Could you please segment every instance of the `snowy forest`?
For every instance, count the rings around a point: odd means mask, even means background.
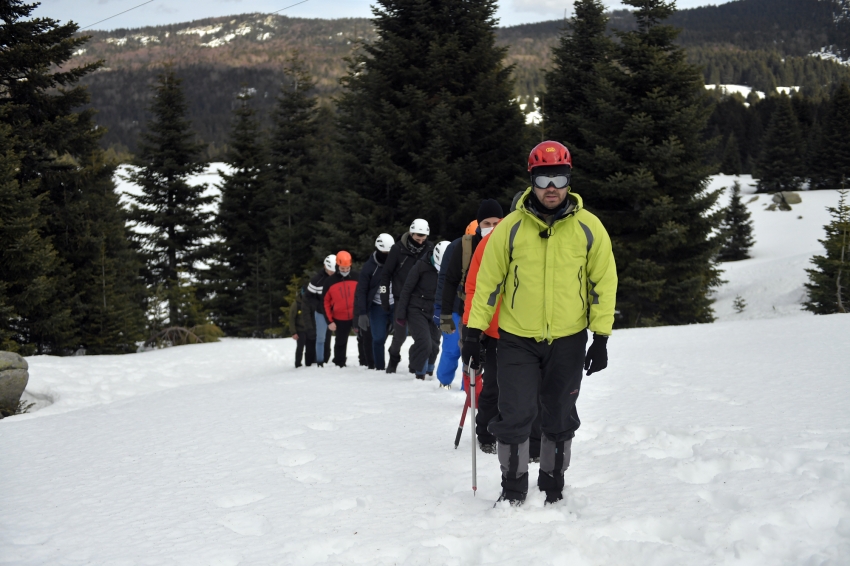
[[[338,97],[323,101],[301,53],[293,50],[282,63],[283,85],[270,97],[245,84],[232,99],[218,200],[190,179],[205,169],[209,155],[189,108],[203,104],[203,97],[188,98],[186,85],[195,79],[170,62],[159,67],[150,85],[134,84],[135,90],[149,89],[147,115],[132,156],[106,145],[85,79],[104,75],[105,59],[76,63],[92,37],[77,33],[76,24],[29,18],[29,5],[7,1],[3,99],[4,202],[1,341],[5,350],[56,354],[133,352],[140,343],[157,344],[171,328],[189,329],[194,341],[214,340],[218,336],[278,337],[289,334],[284,315],[296,292],[330,250],[349,249],[359,263],[368,256],[376,233],[400,234],[413,217],[428,218],[434,239],[452,239],[462,232],[483,197],[497,198],[506,208],[513,193],[528,186],[522,170],[525,153],[540,139],[563,139],[575,157],[574,183],[588,194],[586,206],[610,225],[621,278],[616,325],[620,328],[713,321],[712,293],[719,283],[724,214],[713,209],[717,194],[704,191],[710,174],[754,174],[762,192],[842,188],[850,163],[850,148],[844,135],[850,115],[849,83],[834,81],[810,96],[792,89],[760,95],[704,88],[703,71],[676,42],[681,30],[667,23],[677,12],[665,2],[651,2],[634,14],[627,31],[610,31],[609,14],[578,11],[554,47],[536,120],[529,120],[515,96],[515,66],[507,64],[510,48],[498,43],[492,3],[482,2],[476,22],[434,20],[401,46],[393,34],[404,25],[403,9],[392,7],[373,21],[375,37],[352,52]],[[142,189],[121,198],[114,179],[120,162],[130,163],[119,175]],[[426,67],[416,63],[435,41],[446,46]],[[679,234],[659,248],[660,234]],[[388,56],[399,49],[407,66]],[[625,222],[625,210],[643,211]],[[644,150],[631,146],[634,139],[643,139]],[[673,142],[677,151],[661,150]]]

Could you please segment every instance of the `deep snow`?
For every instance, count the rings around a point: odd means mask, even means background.
[[[496,457],[478,453],[478,495],[471,494],[469,427],[456,451],[453,441],[464,398],[462,392],[439,390],[435,381],[418,382],[409,374],[388,375],[359,368],[293,368],[294,344],[291,340],[236,340],[120,356],[62,358],[32,357],[29,394],[42,398],[38,412],[0,420],[0,564],[461,564],[850,564],[850,339],[850,316],[813,316],[799,309],[809,256],[822,251],[817,241],[828,218],[824,207],[838,202],[836,192],[802,192],[803,203],[790,212],[765,212],[766,195],[749,204],[756,225],[753,259],[724,266],[726,283],[719,291],[715,324],[616,331],[609,344],[610,367],[585,381],[578,409],[584,423],[576,436],[565,501],[549,508],[533,489],[524,508],[492,508],[500,488]],[[749,306],[736,314],[730,304],[740,294]],[[729,179],[715,178],[713,186],[730,186]],[[353,339],[348,364],[357,363]]]

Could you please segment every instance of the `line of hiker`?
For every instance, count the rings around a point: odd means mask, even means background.
[[[561,501],[575,432],[581,426],[576,407],[584,371],[588,376],[607,367],[607,342],[612,330],[616,301],[617,275],[610,237],[599,219],[585,208],[581,197],[571,191],[572,156],[560,142],[548,141],[538,144],[527,158],[531,186],[517,194],[506,218],[497,200],[485,199],[463,236],[431,246],[427,221],[417,218],[397,242],[388,234],[380,234],[356,284],[350,272],[351,255],[342,251],[328,259],[299,298],[307,313],[294,306],[290,322],[298,332],[298,352],[315,347],[315,360],[320,366],[329,355],[329,330],[337,330],[334,364],[345,366],[345,342],[353,320],[357,316],[362,364],[395,373],[401,360],[400,349],[409,332],[414,338],[407,369],[421,380],[434,372],[441,341],[444,349],[435,370],[441,387],[451,388],[460,360],[473,371],[483,367],[483,384],[477,404],[476,427],[477,444],[483,452],[498,455],[502,479],[501,500],[517,506],[527,498],[529,462],[540,462],[537,484],[548,505]],[[392,337],[385,369],[384,350],[388,332]],[[309,322],[312,308],[315,327],[298,327]],[[588,329],[593,333],[593,342],[587,349]]]

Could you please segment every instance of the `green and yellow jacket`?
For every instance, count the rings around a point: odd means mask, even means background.
[[[616,301],[617,273],[609,235],[598,218],[583,208],[581,196],[573,193],[567,194],[572,204],[549,224],[538,216],[529,204],[530,187],[519,200],[516,210],[508,215],[493,231],[481,262],[468,327],[484,330],[488,328],[500,296],[502,300],[498,326],[510,334],[547,341],[575,334],[587,328],[599,335],[611,335]]]

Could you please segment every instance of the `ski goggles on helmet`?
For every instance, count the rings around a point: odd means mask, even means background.
[[[570,180],[570,173],[561,173],[559,174],[532,174],[532,181],[535,188],[545,189],[551,186],[557,189],[562,189],[568,187]]]

